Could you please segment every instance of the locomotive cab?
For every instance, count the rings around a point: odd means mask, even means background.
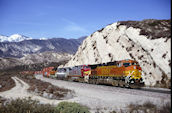
[[[82,73],[83,78],[85,76],[89,76],[91,73],[91,69],[88,65],[84,65],[82,71],[81,69]]]
[[[144,85],[143,80],[141,74],[142,76],[142,71],[140,65],[139,66],[138,62],[131,60],[124,60],[126,61],[122,61],[121,65],[124,67],[125,67],[124,75],[125,77],[125,82],[131,84],[136,85],[134,86],[140,85]]]

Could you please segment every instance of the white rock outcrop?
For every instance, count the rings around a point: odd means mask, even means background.
[[[120,23],[114,23],[110,25],[109,25],[104,28],[93,33],[92,35],[87,37],[83,42],[76,53],[72,58],[65,66],[65,67],[85,64],[94,64],[107,62],[112,61],[116,61],[126,59],[133,59],[139,62],[140,65],[143,71],[143,78],[145,82],[145,84],[149,86],[153,86],[157,84],[169,84],[171,81],[171,35],[169,39],[169,37],[157,37],[153,35],[141,35],[140,31],[143,29],[125,25],[120,25]],[[151,31],[152,30],[146,29],[148,30],[152,32],[154,32],[154,30]],[[162,29],[166,30],[166,28],[162,28]]]

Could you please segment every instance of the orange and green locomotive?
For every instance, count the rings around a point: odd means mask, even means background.
[[[133,60],[120,60],[122,61],[117,61],[100,64],[93,65],[89,65],[90,69],[91,68],[89,71],[90,75],[86,77],[85,75],[86,80],[88,83],[99,84],[110,84],[114,86],[126,87],[137,88],[142,87],[144,84],[142,77],[142,72],[141,68],[137,62]]]

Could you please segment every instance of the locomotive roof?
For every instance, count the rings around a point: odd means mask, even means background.
[[[138,62],[134,60],[130,60],[128,59],[126,60],[122,60],[118,62],[127,63],[127,62],[130,63],[136,63]]]
[[[129,59],[124,59],[126,60],[114,61],[105,63],[93,64],[87,65],[83,64],[85,65],[80,65],[69,67],[62,67],[65,68],[70,68],[77,67],[88,66],[93,67],[100,66],[104,66],[117,65],[119,63],[139,63],[137,61]]]

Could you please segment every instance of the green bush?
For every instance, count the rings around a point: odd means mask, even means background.
[[[74,102],[63,102],[59,103],[56,109],[57,111],[55,112],[60,113],[90,113],[87,107],[86,107]]]
[[[28,98],[24,99],[19,99],[13,100],[7,103],[2,103],[2,105],[0,105],[0,113],[90,113],[87,107],[86,107],[74,102],[73,103],[71,102],[63,102],[59,103],[57,107],[47,104],[41,104],[37,101],[29,99],[31,98]]]

